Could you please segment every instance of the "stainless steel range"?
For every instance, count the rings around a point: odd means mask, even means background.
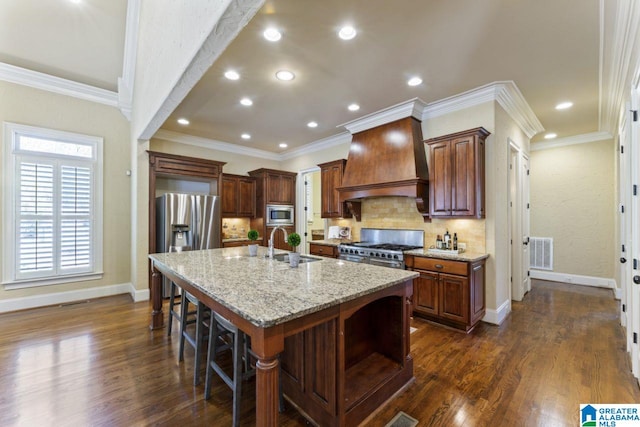
[[[403,251],[420,248],[424,247],[424,232],[420,230],[371,229],[369,228],[363,228],[360,232],[361,242],[352,243],[339,245],[340,259],[356,262],[368,263],[374,265],[403,269],[405,268],[404,257]]]

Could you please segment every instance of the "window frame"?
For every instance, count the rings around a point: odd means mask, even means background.
[[[4,146],[2,163],[4,171],[3,179],[5,191],[3,195],[2,248],[3,255],[2,284],[5,290],[25,288],[99,279],[103,276],[103,138],[95,136],[6,122],[3,125]],[[45,276],[29,274],[19,277],[17,263],[19,206],[17,206],[20,180],[17,174],[21,161],[33,161],[33,159],[56,164],[54,188],[54,199],[62,187],[59,175],[62,165],[71,166],[76,165],[89,166],[92,172],[93,184],[91,223],[91,271],[80,272],[76,271],[63,274],[59,271],[59,261],[54,266],[54,271],[52,275]],[[18,149],[17,145],[20,136],[26,136],[92,146],[93,158],[60,154],[48,153]],[[58,208],[53,212],[54,222],[54,257],[57,261],[61,254],[59,233],[58,228],[61,224],[60,207],[57,201],[53,204]]]

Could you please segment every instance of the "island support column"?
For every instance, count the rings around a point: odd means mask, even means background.
[[[163,280],[163,275],[152,265],[152,278],[151,282],[150,295],[152,303],[152,308],[150,328],[152,330],[159,329],[164,326],[163,320],[162,301],[162,290],[161,288]]]
[[[280,379],[279,368],[279,361],[278,356],[284,349],[284,335],[282,326],[280,325],[266,329],[256,328],[251,335],[252,343],[252,351],[257,355],[258,359],[256,365],[256,427],[276,427],[278,424],[279,408],[279,383]]]

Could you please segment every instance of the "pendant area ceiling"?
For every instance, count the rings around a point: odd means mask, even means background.
[[[415,97],[430,103],[496,81],[513,79],[547,131],[557,133],[559,138],[598,131],[600,33],[598,0],[538,0],[534,1],[482,0],[425,1],[421,0],[326,0],[321,2],[292,0],[274,0],[268,2],[231,44],[164,124],[165,129],[276,152],[285,151],[277,145],[286,142],[290,149],[345,131],[337,125]],[[344,41],[337,37],[337,30],[348,22],[358,31],[355,39]],[[279,42],[268,42],[262,34],[269,25],[278,28],[283,35]],[[295,73],[295,79],[289,82],[277,81],[275,71],[287,68]],[[566,100],[574,102],[573,109],[556,111],[555,104]],[[225,79],[224,72],[229,69],[237,70],[241,77],[235,81]],[[419,75],[424,83],[414,87],[407,86],[408,77]],[[242,97],[250,97],[254,105],[247,107],[239,104]],[[181,116],[191,121],[187,127],[176,123]],[[346,106],[356,102],[361,108],[353,113]],[[315,129],[306,126],[311,120],[319,123]],[[250,140],[241,139],[243,132],[252,135]],[[532,141],[543,140],[543,135],[536,135]]]

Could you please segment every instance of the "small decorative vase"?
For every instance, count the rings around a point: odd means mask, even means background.
[[[249,252],[249,256],[253,257],[257,256],[257,253],[259,245],[257,244],[251,244],[249,245],[248,246]]]
[[[298,267],[300,259],[300,254],[296,252],[293,252],[289,253],[289,259],[290,267]]]

